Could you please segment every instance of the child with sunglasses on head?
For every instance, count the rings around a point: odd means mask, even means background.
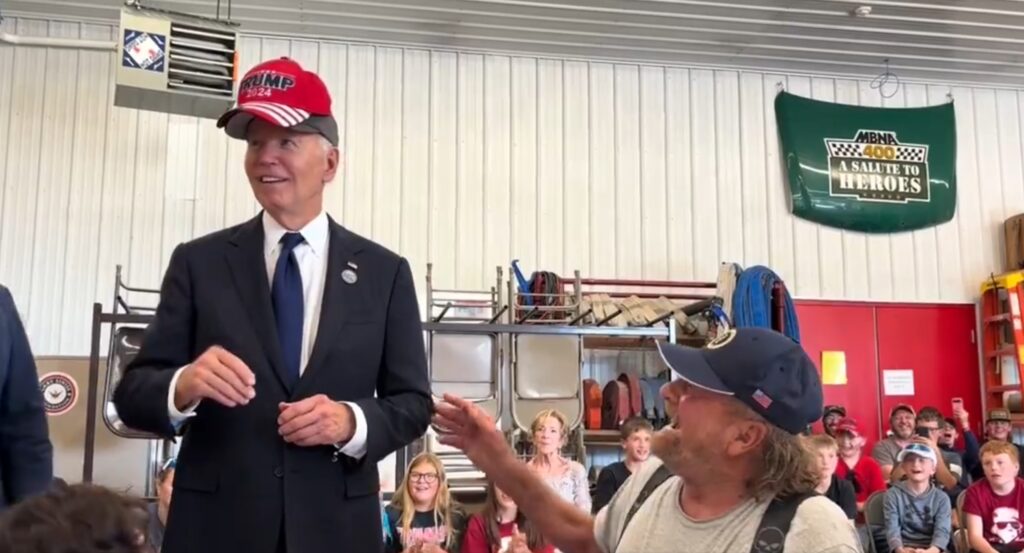
[[[426,453],[417,456],[411,461],[401,483],[389,505],[385,509],[388,527],[385,549],[386,553],[458,553],[467,520],[465,512],[451,497],[441,460],[432,454]]]
[[[515,502],[492,483],[488,484],[486,502],[482,510],[470,518],[462,545],[460,553],[553,553],[555,548],[546,544],[518,508]]]
[[[876,550],[897,553],[941,553],[949,547],[952,530],[951,502],[946,493],[933,482],[939,460],[934,448],[925,443],[911,442],[898,454],[897,461],[904,477],[885,492],[883,509],[885,522],[886,548],[876,548]]]

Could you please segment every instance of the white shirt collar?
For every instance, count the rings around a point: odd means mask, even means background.
[[[322,211],[305,226],[298,230],[315,256],[322,257],[326,254],[328,242],[328,220],[326,212]],[[264,211],[262,217],[265,240],[265,255],[268,256],[279,243],[284,234],[291,232],[275,220],[268,212]]]

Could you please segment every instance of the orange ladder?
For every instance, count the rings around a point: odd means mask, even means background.
[[[1024,394],[1020,369],[1024,361],[1024,324],[1022,320],[1021,307],[1024,303],[1024,271],[1016,271],[992,277],[983,283],[981,288],[982,348],[984,375],[982,382],[984,393],[984,408],[987,413],[990,409],[1004,408],[1013,411],[1021,411]],[[1014,424],[1024,423],[1024,414],[1011,414]]]

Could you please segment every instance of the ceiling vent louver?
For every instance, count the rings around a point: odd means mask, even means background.
[[[234,104],[237,69],[237,34],[232,26],[215,20],[140,8],[127,8],[122,11],[119,39],[119,62],[116,75],[115,105],[159,112],[215,118]]]

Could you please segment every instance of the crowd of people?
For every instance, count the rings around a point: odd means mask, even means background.
[[[743,360],[780,338],[754,333],[762,340],[748,341],[746,352],[724,343],[718,349],[685,351],[668,345],[662,352],[671,368],[694,365],[694,351],[713,370],[712,377],[684,372],[663,391],[675,415],[666,428],[656,429],[644,418],[631,418],[620,426],[622,459],[600,469],[595,482],[588,481],[586,467],[563,454],[569,430],[564,414],[546,409],[531,424],[532,454],[524,461],[504,443],[493,444],[494,433],[481,431],[490,421],[475,405],[451,396],[437,409],[443,439],[463,448],[489,477],[483,504],[472,511],[453,496],[442,461],[430,452],[411,459],[391,500],[381,507],[382,548],[387,553],[516,553],[674,551],[673,540],[685,539],[690,551],[784,551],[910,553],[1017,553],[1024,550],[1024,496],[1019,447],[1010,441],[1010,413],[999,408],[988,413],[983,444],[972,432],[968,413],[958,404],[947,419],[936,408],[899,405],[890,411],[887,434],[869,448],[860,426],[841,405],[825,406],[820,434],[807,430],[809,410],[792,391],[814,394],[800,353],[790,351],[787,378],[742,374]],[[175,459],[158,468],[157,501],[146,504],[98,486],[57,484],[0,515],[0,551],[51,551],[147,553],[159,551],[173,495]],[[753,401],[736,401],[738,393],[754,387]],[[758,402],[768,388],[782,401]],[[785,342],[770,345],[785,350]]]

